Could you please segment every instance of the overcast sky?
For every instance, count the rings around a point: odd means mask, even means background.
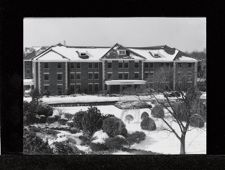
[[[112,46],[116,43],[126,46],[146,46],[167,45],[181,50],[190,52],[193,51],[202,51],[206,46],[206,18],[137,18],[133,18],[24,18],[24,47],[39,46],[50,46],[61,42],[66,41],[66,45],[77,46]]]

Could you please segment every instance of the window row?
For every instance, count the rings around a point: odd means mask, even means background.
[[[57,73],[57,79],[58,81],[62,81],[63,80],[63,76],[62,73]],[[44,73],[44,79],[45,81],[49,81],[49,73]]]
[[[118,79],[129,79],[129,73],[118,73]],[[112,72],[108,72],[107,75],[107,79],[111,79],[112,77]],[[137,79],[139,78],[139,73],[137,72],[134,73],[134,78]]]
[[[74,69],[72,68],[81,68],[81,64],[79,63],[71,63],[69,64],[70,68]],[[88,63],[88,68],[99,68],[99,63]],[[57,63],[57,68],[59,68],[59,69],[63,67],[63,63]],[[44,63],[44,68],[47,69],[49,68],[49,63]]]
[[[88,73],[88,79],[90,80],[95,79],[99,79],[99,73],[95,72],[97,73]]]

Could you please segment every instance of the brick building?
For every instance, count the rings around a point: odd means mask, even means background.
[[[50,47],[29,60],[30,65],[25,63],[24,71],[32,68],[32,74],[23,78],[33,78],[34,87],[38,89],[40,93],[50,92],[51,95],[65,94],[70,93],[97,93],[106,89],[110,93],[118,93],[128,87],[137,87],[145,84],[147,79],[154,84],[154,77],[157,71],[161,69],[167,72],[171,71],[172,78],[171,76],[172,83],[170,84],[171,88],[175,89],[180,80],[180,77],[186,75],[187,81],[190,85],[196,85],[197,73],[197,60],[186,56],[184,53],[174,48],[171,48],[165,45],[164,46],[146,47],[125,47],[117,43],[112,47],[75,47],[59,44]],[[166,80],[165,83],[169,83]]]

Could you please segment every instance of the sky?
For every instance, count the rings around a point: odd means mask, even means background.
[[[112,46],[116,43],[129,47],[139,47],[163,45],[167,45],[178,49],[185,52],[202,51],[206,48],[206,18],[161,18],[139,17],[131,17],[127,18],[24,18],[23,24],[24,28],[24,47],[39,46],[49,46],[61,43],[66,42],[66,45],[75,46]]]

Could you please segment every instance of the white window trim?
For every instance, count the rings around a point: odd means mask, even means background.
[[[50,86],[50,84],[43,84],[43,86]]]
[[[118,54],[121,55],[126,55],[126,50],[118,50]],[[123,52],[123,54],[120,53]]]
[[[59,83],[57,83],[57,86],[63,86],[63,84]]]
[[[75,85],[75,83],[70,83],[70,85]]]

